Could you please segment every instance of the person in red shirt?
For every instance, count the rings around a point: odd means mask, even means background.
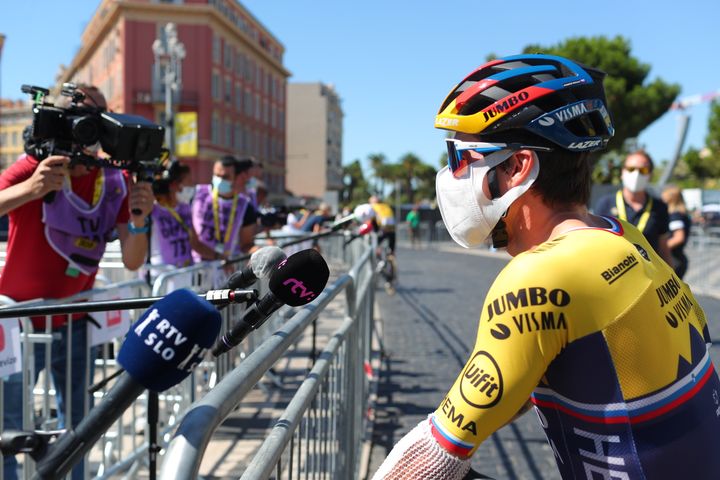
[[[41,160],[25,153],[0,176],[0,215],[9,215],[9,229],[5,265],[0,276],[0,293],[16,301],[40,298],[63,298],[92,288],[99,263],[107,242],[117,234],[121,245],[123,263],[129,270],[136,270],[145,262],[148,246],[148,219],[154,200],[151,184],[146,182],[134,183],[124,171],[71,164],[69,157],[53,155]],[[88,397],[83,386],[88,384],[86,373],[88,315],[76,314],[68,326],[68,316],[53,316],[50,327],[58,339],[52,343],[51,373],[57,394],[59,428],[69,424],[74,427],[83,417]],[[5,380],[4,397],[4,429],[22,429],[22,374],[15,374]],[[81,85],[77,90],[85,94],[81,107],[96,111],[106,110],[106,99],[96,87]],[[4,479],[17,479],[17,462],[13,456],[4,458]],[[38,372],[45,367],[45,348],[35,348],[34,352],[36,381]],[[65,412],[67,375],[72,386],[71,412]],[[32,318],[35,331],[46,331],[45,317]],[[71,331],[72,367],[67,371],[68,338]],[[73,470],[73,478],[83,478],[81,465]],[[86,154],[97,154],[100,148],[86,147]]]

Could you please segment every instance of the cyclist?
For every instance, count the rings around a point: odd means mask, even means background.
[[[391,254],[395,254],[395,244],[396,240],[395,229],[395,218],[392,208],[387,204],[380,201],[377,196],[371,196],[369,199],[369,203],[375,213],[375,219],[379,231],[378,244],[387,239]]]
[[[445,224],[455,241],[465,247],[479,246],[488,235],[514,257],[491,286],[481,313],[476,343],[467,363],[437,410],[399,441],[374,477],[388,479],[461,479],[469,470],[471,456],[485,439],[524,410],[528,400],[534,405],[563,479],[720,479],[720,457],[716,454],[720,440],[720,382],[708,354],[710,340],[705,315],[687,285],[681,282],[634,225],[616,218],[593,216],[586,207],[591,187],[589,153],[603,148],[615,132],[606,104],[602,72],[561,57],[546,55],[520,55],[494,60],[478,68],[460,82],[443,102],[434,125],[457,133],[447,141],[449,165],[438,172],[436,180],[438,204]]]
[[[361,223],[370,223],[374,231],[378,233],[378,247],[376,251],[376,256],[378,260],[378,270],[385,282],[384,286],[387,293],[391,295],[395,293],[395,289],[397,281],[397,264],[394,253],[395,245],[395,236],[394,219],[391,207],[388,205],[380,202],[376,196],[371,196],[368,203],[359,205],[354,209],[353,213],[357,221]],[[382,248],[381,244],[386,238],[388,242],[387,251]]]

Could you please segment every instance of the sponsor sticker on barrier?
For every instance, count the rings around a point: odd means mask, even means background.
[[[116,338],[124,336],[130,327],[130,316],[128,310],[110,310],[101,312],[94,312],[90,314],[101,326],[98,330],[95,325],[88,323],[89,333],[89,337],[91,346],[100,345],[111,341]],[[113,292],[100,292],[94,295],[92,300],[97,301],[127,299],[131,297],[132,293],[130,288],[125,287]]]
[[[5,319],[0,319],[0,377],[4,377],[22,371],[22,358],[20,348],[20,332],[19,323],[17,318],[9,318]]]

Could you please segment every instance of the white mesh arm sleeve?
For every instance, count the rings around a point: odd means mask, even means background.
[[[371,480],[462,480],[472,466],[470,458],[464,459],[449,453],[436,441],[431,432],[429,416],[409,432],[397,443]]]

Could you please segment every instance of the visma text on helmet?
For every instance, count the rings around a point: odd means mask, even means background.
[[[489,109],[483,112],[485,122],[492,118],[505,111],[511,109],[520,103],[528,99],[529,97],[529,92],[523,91],[506,99],[501,102],[498,102],[490,106]]]

